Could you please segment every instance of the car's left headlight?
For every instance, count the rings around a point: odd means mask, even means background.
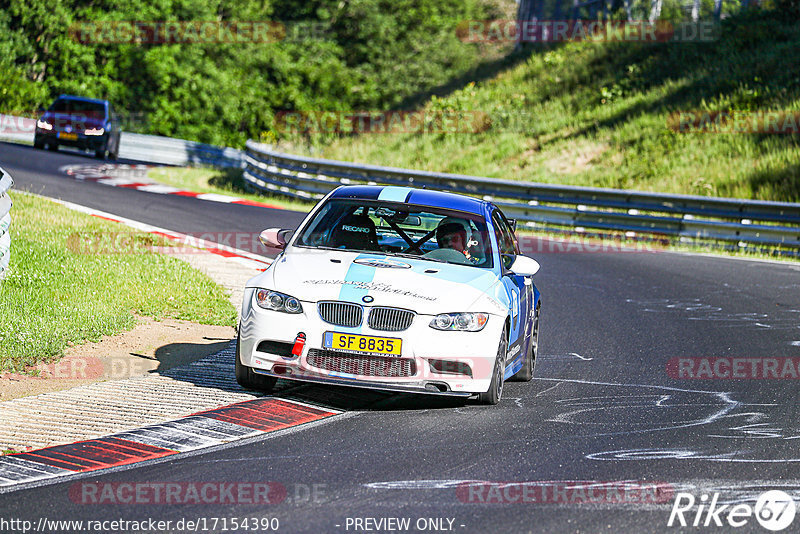
[[[85,130],[84,134],[88,136],[99,136],[103,135],[105,131],[104,128],[91,128]]]
[[[482,330],[488,321],[488,314],[484,313],[465,312],[463,313],[458,313],[440,314],[433,318],[429,326],[438,330],[444,330],[467,331],[474,332]]]
[[[256,303],[262,308],[286,313],[295,314],[302,313],[302,306],[300,302],[297,298],[281,293],[264,289],[258,289],[256,292]]]

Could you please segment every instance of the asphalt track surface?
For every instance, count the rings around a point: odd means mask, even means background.
[[[376,393],[353,389],[301,385],[294,393],[347,412],[325,422],[225,447],[80,478],[77,482],[278,482],[286,488],[287,499],[271,505],[225,504],[84,504],[69,497],[72,480],[0,494],[0,519],[144,520],[150,518],[175,522],[184,519],[217,519],[216,532],[223,532],[221,518],[279,518],[281,532],[383,532],[372,523],[355,523],[355,519],[410,518],[410,532],[436,531],[418,521],[430,518],[451,518],[454,532],[768,532],[751,516],[743,527],[667,527],[673,500],[658,503],[616,502],[609,496],[588,504],[573,492],[578,481],[660,483],[695,496],[719,494],[718,503],[753,503],[764,490],[781,489],[800,499],[800,422],[797,380],[688,380],[669,377],[667,363],[675,357],[800,357],[800,266],[670,253],[606,253],[572,252],[535,255],[543,267],[535,279],[543,298],[541,348],[532,383],[507,383],[502,402],[493,408],[432,397]],[[92,162],[91,158],[65,153],[51,153],[0,143],[0,164],[15,177],[15,188],[59,198],[176,231],[258,231],[269,226],[292,227],[302,214],[156,194],[75,181],[57,172],[61,165]],[[522,501],[517,485],[504,496],[483,485],[471,493],[462,485],[468,481],[530,482],[532,487],[573,488],[559,495],[545,491],[547,502],[473,502],[493,496],[495,500]],[[800,516],[786,531],[800,530]],[[685,517],[691,526],[696,508]]]

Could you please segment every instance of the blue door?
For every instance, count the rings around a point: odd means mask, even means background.
[[[505,377],[509,377],[516,373],[522,366],[531,341],[534,310],[538,295],[531,277],[517,275],[509,270],[514,258],[519,252],[510,224],[499,210],[495,209],[492,214],[492,221],[501,255],[502,279],[510,305],[510,319],[509,346],[507,355]]]

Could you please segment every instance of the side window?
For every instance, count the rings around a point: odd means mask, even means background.
[[[495,233],[502,257],[502,261],[505,268],[509,268],[513,261],[513,257],[516,253],[515,242],[509,226],[498,210],[495,210],[492,215],[493,224]]]
[[[513,250],[512,254],[519,254],[519,251],[517,239],[511,224],[508,221],[502,212],[497,211],[501,219],[504,223],[502,227],[504,230],[504,234],[507,235],[510,242]]]

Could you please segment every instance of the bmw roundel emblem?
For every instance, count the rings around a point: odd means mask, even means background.
[[[361,298],[364,303],[370,303],[374,301],[374,298],[371,296],[368,295]]]

